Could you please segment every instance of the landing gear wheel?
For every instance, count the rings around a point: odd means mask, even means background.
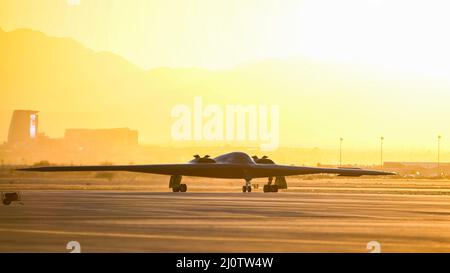
[[[179,190],[181,191],[179,192],[186,192],[187,190],[187,185],[185,184],[180,184]]]
[[[173,192],[179,192],[180,191],[180,187],[174,187],[172,188]]]
[[[250,193],[251,193],[252,189],[252,187],[251,186],[247,186],[247,192]]]
[[[271,185],[271,192],[278,192],[278,185],[274,184],[276,185]]]
[[[242,189],[243,194],[244,193],[247,192],[247,186],[243,186]]]
[[[265,192],[278,192],[278,185],[264,185],[263,190]]]
[[[11,204],[11,200],[5,199],[3,201],[4,206],[5,204],[6,206]]]

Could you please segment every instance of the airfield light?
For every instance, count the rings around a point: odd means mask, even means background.
[[[440,171],[440,144],[442,137],[441,135],[438,135],[438,150],[437,161],[438,171]]]
[[[381,169],[383,166],[383,146],[384,138],[382,135],[380,138],[380,161],[381,165],[380,163]]]
[[[340,164],[338,165],[342,166],[342,143],[344,139],[341,137],[340,140]]]

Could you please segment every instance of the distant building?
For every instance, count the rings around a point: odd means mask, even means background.
[[[8,136],[8,143],[12,144],[19,143],[24,143],[34,139],[38,136],[38,114],[37,116],[38,111],[28,110],[14,110],[11,120],[10,125]]]
[[[138,145],[138,131],[125,128],[117,128],[115,129],[67,129],[65,132],[64,140],[66,143],[70,143],[70,145],[76,145],[79,147],[106,147],[129,146],[134,146]]]
[[[38,111],[28,110],[15,110],[12,116],[7,141],[4,145],[0,145],[0,159],[17,164],[26,164],[46,160],[52,162],[65,162],[63,163],[84,162],[96,163],[108,160],[116,162],[127,160],[139,150],[138,137],[138,131],[126,128],[106,129],[66,129],[64,138],[51,138],[38,131]]]

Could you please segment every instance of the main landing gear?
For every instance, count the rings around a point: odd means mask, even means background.
[[[269,183],[263,186],[263,191],[264,193],[271,192],[278,192],[279,188],[280,187],[276,184],[272,184],[273,178],[274,177],[269,177],[268,182]],[[242,186],[242,192],[244,193],[248,192],[248,193],[252,192],[252,188],[251,179],[246,179],[245,184],[246,185]]]
[[[267,193],[268,192],[278,192],[278,185],[274,184],[272,184],[273,178],[274,177],[269,177],[268,182],[268,184],[264,185],[263,188],[263,192]]]
[[[176,175],[174,175],[170,177],[169,186],[169,188],[172,188],[172,191],[175,192],[187,192],[187,185],[185,184],[181,184],[182,176]]]
[[[265,193],[270,192],[278,192],[278,186],[276,185],[264,185],[263,190]]]
[[[186,192],[187,190],[187,185],[185,184],[179,184],[181,185],[172,188],[173,192]]]

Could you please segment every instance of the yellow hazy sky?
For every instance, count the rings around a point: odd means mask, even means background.
[[[450,39],[448,34],[450,2],[443,0],[343,0],[339,1],[327,0],[240,0],[163,0],[0,0],[0,27],[7,31],[19,28],[29,28],[41,31],[52,36],[72,37],[94,50],[115,52],[143,68],[150,68],[163,66],[221,68],[254,61],[301,56],[322,60],[344,61],[378,66],[384,69],[432,75],[445,76],[450,75]]]
[[[62,136],[64,127],[123,127],[127,126],[139,130],[142,143],[150,143],[154,140],[155,120],[149,112],[152,107],[160,105],[164,112],[160,124],[170,119],[170,106],[181,103],[192,103],[193,96],[204,95],[207,102],[212,104],[241,103],[280,104],[283,136],[281,146],[296,146],[336,148],[340,136],[344,136],[346,145],[358,148],[378,149],[380,135],[386,136],[386,149],[421,150],[434,156],[437,134],[444,134],[442,151],[448,151],[450,106],[450,34],[450,1],[441,0],[302,0],[98,0],[0,0],[0,28],[7,31],[23,28],[40,31],[51,37],[68,37],[95,51],[113,52],[143,69],[162,67],[195,67],[219,70],[217,74],[206,72],[163,72],[125,71],[131,76],[114,78],[119,84],[110,83],[110,72],[96,73],[92,79],[84,74],[76,77],[79,70],[86,73],[98,67],[89,65],[52,71],[54,75],[46,75],[46,71],[32,71],[27,81],[23,80],[22,67],[15,70],[15,78],[4,80],[3,115],[1,120],[0,139],[5,139],[10,114],[13,109],[29,108],[42,111],[41,128],[51,136]],[[75,119],[70,125],[53,119],[63,120],[65,110],[80,113],[99,111],[107,117],[98,122],[91,118]],[[42,54],[31,55],[32,63],[44,63],[54,53],[44,46],[41,50]],[[98,110],[88,98],[92,89],[92,97],[100,98],[102,109]],[[164,101],[156,101],[153,93],[158,87],[161,94],[169,93]],[[51,94],[51,99],[33,99],[36,94]],[[237,98],[227,97],[229,91],[239,94]],[[20,31],[7,37],[22,37]],[[247,63],[261,65],[245,69]],[[78,64],[76,55],[67,58]],[[52,89],[48,87],[54,79],[58,79]],[[13,70],[5,62],[5,71]],[[172,75],[165,83],[165,73]],[[268,60],[281,60],[282,65]],[[102,96],[112,91],[115,96]],[[8,49],[12,50],[16,44],[11,43]],[[68,103],[68,96],[76,98]],[[154,81],[162,85],[155,88]],[[114,66],[129,67],[120,63]],[[134,116],[147,118],[137,120]],[[84,92],[85,98],[77,93]]]

